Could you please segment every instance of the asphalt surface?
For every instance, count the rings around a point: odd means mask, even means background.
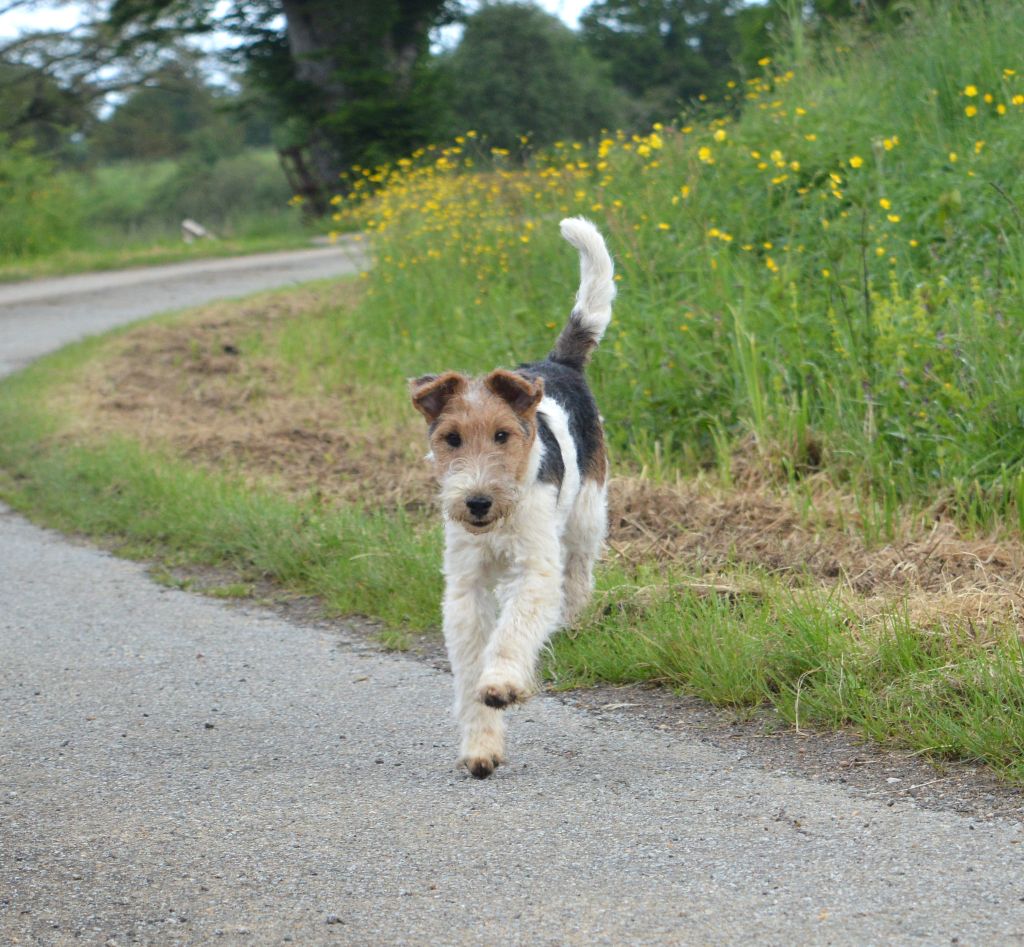
[[[344,237],[333,247],[252,255],[234,258],[202,260],[156,267],[94,273],[0,285],[0,377],[37,357],[68,342],[161,312],[198,305],[214,299],[241,296],[263,290],[356,272],[365,265],[361,244]]]
[[[228,605],[156,586],[140,566],[64,540],[2,510],[0,526],[0,938],[2,944],[491,944],[1006,944],[1024,941],[1024,832],[1018,824],[919,809],[911,802],[862,797],[843,787],[764,770],[738,754],[681,735],[636,731],[541,697],[514,714],[510,764],[484,783],[454,771],[455,731],[448,714],[450,680],[425,663],[378,653],[357,633],[296,625],[267,612]],[[76,328],[74,301],[64,301],[60,326]],[[20,317],[9,309],[0,319],[13,338]],[[59,331],[26,356],[67,340]],[[96,301],[82,302],[83,320]]]

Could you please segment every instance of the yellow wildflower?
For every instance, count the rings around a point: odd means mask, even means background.
[[[978,90],[976,86],[972,84],[970,84],[963,89],[963,94],[968,97],[976,97],[978,94]]]
[[[863,165],[864,161],[862,157],[858,155],[850,157],[848,164],[855,169],[859,168]]]

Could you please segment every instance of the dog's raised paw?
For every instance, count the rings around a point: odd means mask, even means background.
[[[505,683],[503,684],[490,684],[481,686],[477,693],[477,699],[489,707],[496,709],[501,709],[524,702],[529,695],[525,689],[514,684]]]
[[[472,776],[477,779],[485,779],[492,775],[494,771],[498,766],[500,761],[498,757],[492,756],[477,756],[465,758],[462,763]]]

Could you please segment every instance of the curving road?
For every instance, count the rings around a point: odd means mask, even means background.
[[[298,625],[262,611],[235,607],[156,586],[140,566],[64,540],[4,510],[0,512],[0,921],[1,944],[913,944],[1004,944],[1024,942],[1024,833],[1017,823],[978,820],[855,795],[850,789],[772,772],[688,736],[635,731],[542,697],[517,713],[512,729],[513,763],[484,783],[453,772],[448,678],[426,664],[378,653],[354,634]],[[333,249],[0,287],[0,362],[8,369],[83,334],[166,308],[351,270],[358,262]]]

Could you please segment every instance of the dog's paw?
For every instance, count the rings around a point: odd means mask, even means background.
[[[485,779],[492,775],[502,761],[500,756],[493,754],[471,755],[460,759],[460,764],[476,779]]]
[[[491,682],[483,681],[479,686],[476,693],[477,700],[493,709],[501,709],[525,702],[529,696],[529,692],[526,686],[518,683],[506,681],[498,682]]]

